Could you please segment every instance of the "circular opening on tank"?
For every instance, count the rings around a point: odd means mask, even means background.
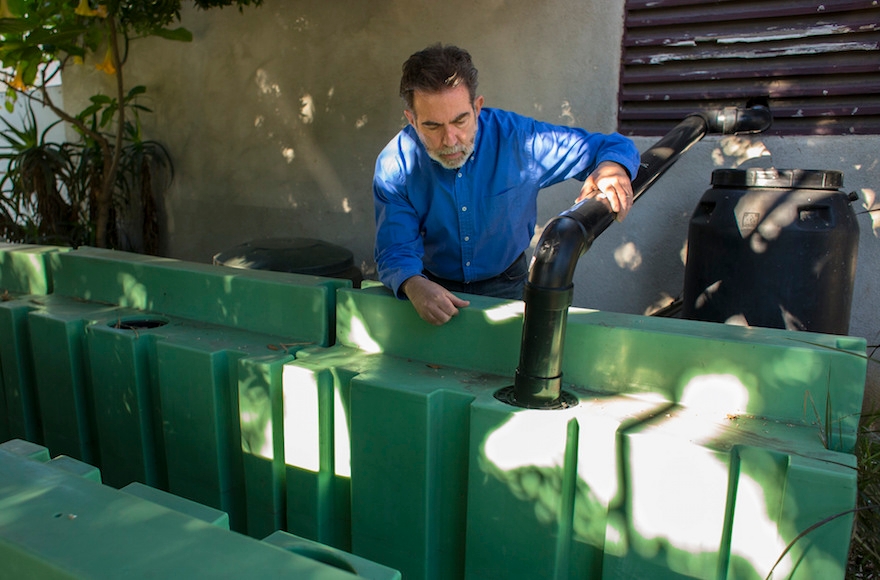
[[[158,328],[168,324],[168,321],[160,318],[130,318],[128,319],[119,319],[114,321],[109,324],[111,328],[127,330],[137,330]]]
[[[353,253],[347,249],[320,239],[290,237],[286,238],[271,238],[249,241],[215,255],[213,259],[214,264],[249,269],[265,270],[331,277],[343,274],[354,266]]]
[[[356,569],[348,562],[341,557],[327,550],[305,546],[292,546],[285,548],[289,551],[328,565],[341,570],[349,572],[353,574],[357,574]]]

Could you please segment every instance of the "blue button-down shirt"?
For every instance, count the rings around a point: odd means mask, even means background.
[[[608,135],[588,132],[582,129],[548,124],[507,111],[483,107],[480,113],[473,154],[460,169],[448,169],[431,159],[412,126],[407,126],[383,149],[377,160],[373,184],[377,228],[375,254],[380,280],[398,296],[402,282],[426,269],[438,277],[465,282],[484,280],[500,274],[528,247],[534,232],[537,216],[537,195],[539,190],[570,178],[583,181],[601,161],[613,161],[623,165],[633,178],[638,168],[639,154],[632,141],[616,133]]]

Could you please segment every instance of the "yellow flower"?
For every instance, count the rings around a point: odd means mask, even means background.
[[[111,48],[108,48],[104,60],[100,63],[96,65],[96,69],[105,72],[106,74],[113,75],[116,73],[116,69],[113,63]]]
[[[79,4],[75,10],[75,14],[89,17],[97,15],[97,11],[93,10],[90,8],[88,0],[80,0]]]
[[[76,65],[80,65],[84,64],[84,60],[81,56],[75,55],[77,56],[73,56],[73,63]]]
[[[0,18],[14,18],[16,17],[10,10],[8,6],[7,0],[0,0]]]
[[[23,81],[21,68],[17,68],[14,79],[9,83],[9,86],[19,91],[25,91],[27,87]]]

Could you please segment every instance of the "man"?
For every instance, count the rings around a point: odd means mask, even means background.
[[[400,91],[406,105],[404,113],[409,123],[378,155],[373,184],[377,228],[375,254],[380,280],[400,298],[409,298],[421,318],[434,325],[444,324],[470,303],[452,292],[459,292],[520,299],[528,272],[525,253],[535,231],[538,190],[571,178],[585,181],[577,201],[598,196],[623,220],[632,205],[633,194],[631,180],[638,168],[639,155],[632,141],[618,134],[604,135],[574,128],[544,123],[506,111],[482,107],[485,99],[477,94],[477,72],[467,51],[456,47],[437,44],[414,54],[404,63]]]

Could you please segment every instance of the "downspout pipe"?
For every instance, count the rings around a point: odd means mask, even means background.
[[[520,358],[513,387],[499,392],[498,398],[516,406],[539,409],[556,409],[570,406],[572,399],[562,392],[562,357],[568,310],[572,303],[574,271],[578,260],[591,246],[593,242],[616,218],[603,202],[591,199],[577,203],[548,222],[537,244],[524,292],[525,307]],[[733,134],[762,132],[772,124],[771,110],[761,105],[747,108],[727,108],[690,114],[654,145],[641,155],[639,172],[632,182],[635,202],[683,153],[709,133]]]

